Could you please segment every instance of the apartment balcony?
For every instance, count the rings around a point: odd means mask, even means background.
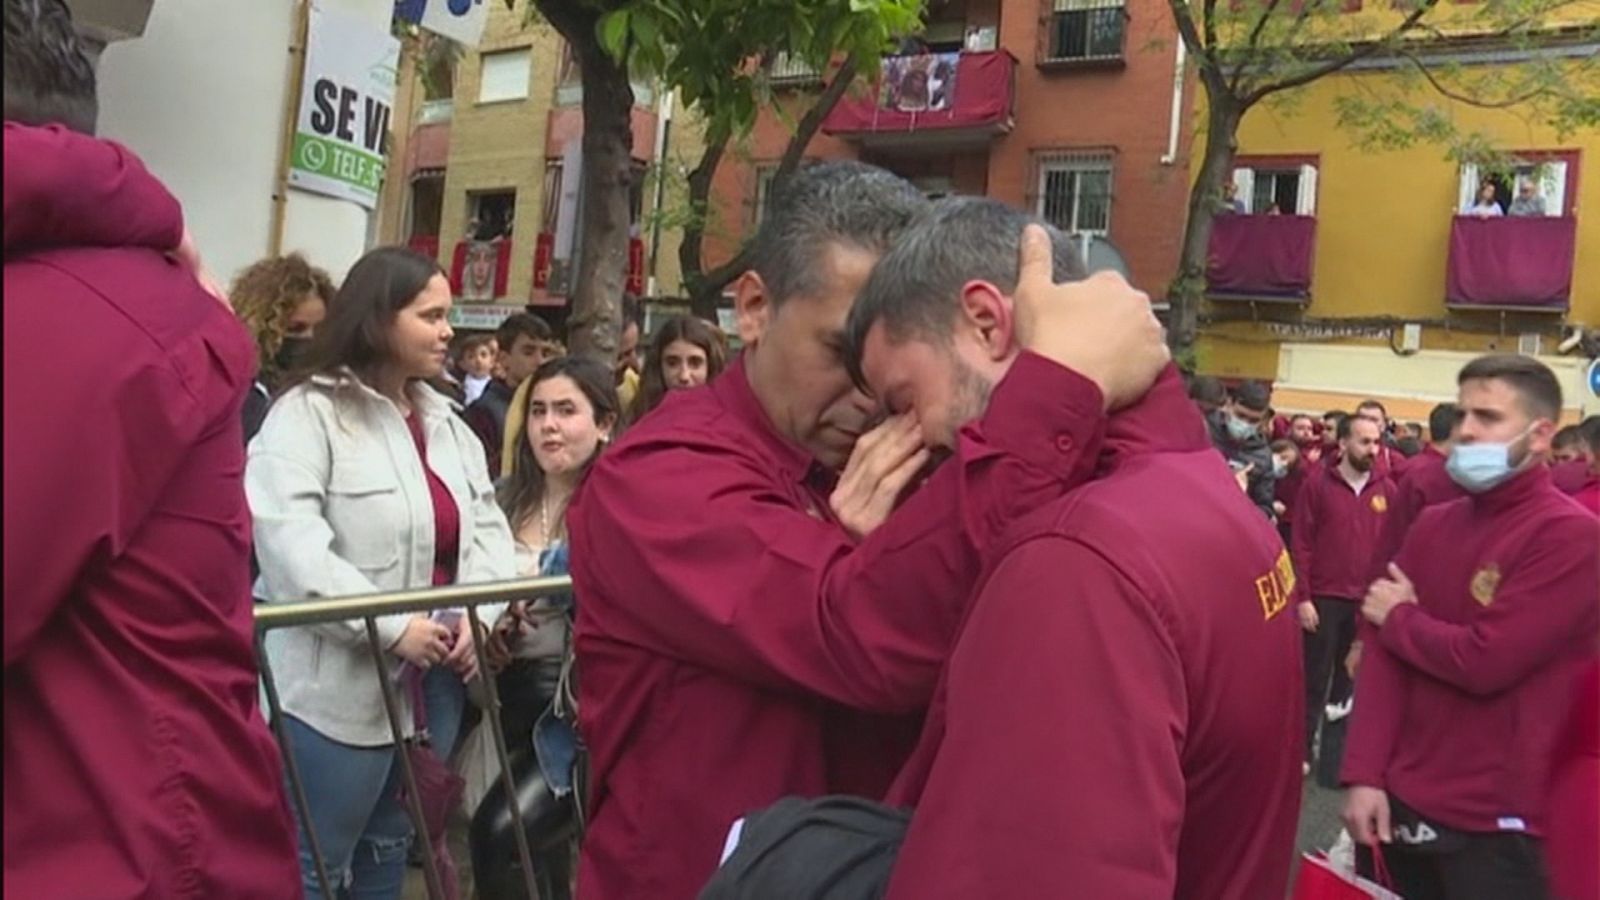
[[[1314,259],[1316,220],[1313,216],[1222,214],[1213,219],[1207,267],[1207,293],[1211,300],[1302,304],[1309,302]]]
[[[1457,216],[1452,223],[1446,283],[1446,303],[1450,308],[1525,311],[1563,313],[1569,308],[1576,242],[1576,219],[1570,216],[1481,218],[1470,216]]]
[[[870,90],[846,95],[823,122],[822,131],[870,149],[915,148],[942,151],[985,147],[997,137],[1010,132],[1014,126],[1016,58],[1004,50],[981,52],[954,52],[884,57],[880,73]]]

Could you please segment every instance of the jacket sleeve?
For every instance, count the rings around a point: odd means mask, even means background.
[[[1311,601],[1311,589],[1311,577],[1314,560],[1314,548],[1320,524],[1317,498],[1321,488],[1315,483],[1322,473],[1316,472],[1310,475],[1300,489],[1292,518],[1293,524],[1291,531],[1291,555],[1296,575],[1294,597],[1295,603]]]
[[[1600,570],[1595,565],[1593,548],[1600,544],[1600,525],[1592,517],[1575,512],[1548,524],[1527,546],[1515,567],[1506,571],[1490,602],[1467,623],[1449,623],[1434,617],[1424,605],[1428,598],[1394,608],[1379,630],[1379,639],[1392,655],[1429,675],[1475,695],[1490,696],[1513,687],[1573,640],[1573,635],[1600,633]]]
[[[111,247],[146,243],[152,222],[171,222],[170,248],[176,249],[182,237],[182,214],[177,199],[152,177],[139,160],[123,146],[56,126],[36,127],[4,122],[4,247],[8,254],[41,235],[72,234],[74,245]]]
[[[919,799],[891,881],[889,898],[952,897],[1089,897],[1105,900],[1173,897],[1185,800],[1181,750],[1185,740],[1187,707],[1182,666],[1176,646],[1145,598],[1103,556],[1067,538],[1045,537],[1024,544],[1001,561],[976,601],[946,675],[946,728],[926,786]]]
[[[1398,483],[1391,495],[1391,502],[1380,532],[1367,580],[1369,585],[1380,578],[1387,577],[1388,564],[1395,560],[1404,541],[1405,535],[1425,504],[1425,499],[1419,486],[1411,479],[1404,479]]]
[[[263,599],[277,604],[314,597],[342,597],[376,593],[380,589],[355,566],[334,552],[335,533],[323,513],[333,466],[329,438],[325,425],[308,403],[306,391],[292,391],[276,401],[249,450],[245,478],[261,575]],[[352,620],[308,627],[344,644],[366,646],[367,637],[364,621]],[[400,639],[412,615],[402,614],[376,618],[379,641],[387,651]]]
[[[996,389],[986,418],[963,431],[958,451],[900,509],[858,546],[819,510],[809,514],[751,456],[707,438],[694,443],[626,443],[597,463],[569,513],[580,650],[589,630],[772,689],[819,694],[856,708],[897,713],[925,706],[976,576],[980,554],[1013,518],[1086,478],[1103,434],[1102,398],[1092,382],[1027,353]]]

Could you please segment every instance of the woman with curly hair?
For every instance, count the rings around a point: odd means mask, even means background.
[[[254,437],[264,420],[274,394],[288,374],[298,369],[316,329],[326,316],[335,288],[327,272],[312,265],[299,253],[259,260],[238,275],[229,293],[235,313],[251,332],[257,342],[259,367],[258,377],[245,402],[243,413],[246,444]]]

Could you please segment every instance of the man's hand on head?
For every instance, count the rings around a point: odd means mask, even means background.
[[[1023,233],[1018,283],[1014,299],[1017,338],[1021,346],[1072,369],[1098,384],[1109,410],[1129,406],[1143,396],[1171,360],[1162,326],[1155,316],[1146,293],[1136,290],[1116,272],[1101,271],[1080,282],[1059,285],[1053,282],[1052,246],[1048,234],[1037,225],[1029,225]]]

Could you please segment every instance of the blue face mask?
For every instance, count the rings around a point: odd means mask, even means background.
[[[1227,429],[1230,436],[1233,440],[1240,442],[1246,441],[1259,432],[1256,424],[1244,420],[1230,413],[1227,417]]]
[[[1512,446],[1523,439],[1531,431],[1531,427],[1509,443],[1487,443],[1457,444],[1452,447],[1446,466],[1447,472],[1454,482],[1472,494],[1487,492],[1511,478],[1520,468],[1520,464],[1512,464]]]

